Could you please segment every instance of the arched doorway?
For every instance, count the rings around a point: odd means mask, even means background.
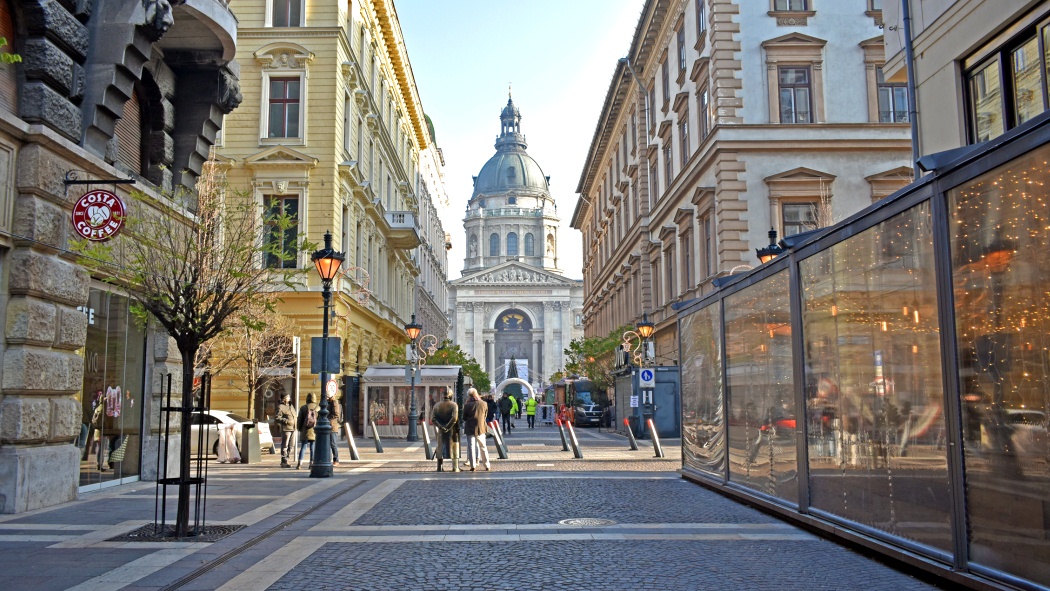
[[[536,369],[539,360],[532,359],[532,332],[533,326],[530,317],[520,309],[511,308],[499,314],[495,322],[495,353],[494,357],[495,367],[491,368],[493,376],[497,379],[508,377],[502,370],[511,359],[515,359],[519,361],[526,360],[530,372]]]

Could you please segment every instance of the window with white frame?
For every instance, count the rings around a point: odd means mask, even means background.
[[[818,219],[818,202],[814,199],[813,201],[781,203],[783,237],[791,236],[819,228]]]
[[[706,0],[695,0],[695,7],[697,27],[697,34],[698,40],[703,34],[707,28],[706,19]]]
[[[298,27],[303,26],[303,0],[270,0],[271,6],[270,19],[272,27]]]
[[[780,105],[780,123],[812,123],[810,71],[809,67],[788,66],[790,67],[780,67],[778,72]]]
[[[882,66],[875,69],[878,97],[879,122],[891,122],[901,123],[908,122],[908,98],[906,85],[902,83],[892,83],[885,80]]]
[[[809,11],[809,4],[808,0],[774,0],[773,5],[773,11]]]
[[[267,100],[268,106],[267,112],[266,133],[266,138],[299,138],[301,134],[302,112],[301,106],[302,100],[302,77],[297,75],[292,77],[271,77],[268,81],[268,87],[269,91]]]
[[[266,195],[263,202],[267,212],[267,227],[265,235],[265,244],[264,263],[267,268],[297,268],[297,244],[299,217],[299,195]]]

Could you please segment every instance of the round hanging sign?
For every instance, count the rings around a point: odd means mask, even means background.
[[[83,195],[75,204],[72,211],[72,224],[78,235],[90,241],[101,242],[107,241],[117,235],[124,225],[126,211],[124,203],[118,195],[105,190],[93,190]]]

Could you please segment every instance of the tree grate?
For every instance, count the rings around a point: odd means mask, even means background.
[[[221,540],[246,527],[245,525],[215,525],[203,526],[195,532],[191,532],[185,537],[175,537],[175,525],[168,525],[162,528],[157,528],[154,524],[150,523],[124,534],[109,539],[106,541],[125,542],[179,542],[188,543],[205,542],[209,543]]]

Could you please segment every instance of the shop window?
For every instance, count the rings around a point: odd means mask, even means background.
[[[810,70],[806,67],[780,67],[779,74],[780,123],[812,123]]]
[[[298,268],[298,250],[297,241],[299,230],[299,196],[283,196],[269,195],[264,197],[264,201],[267,213],[267,224],[264,260],[266,268],[286,268],[291,269]]]
[[[730,462],[730,481],[755,489],[772,496],[796,502],[798,490],[795,436],[798,417],[794,394],[791,337],[789,275],[785,270],[724,299],[725,313],[727,416],[729,454],[738,460]]]
[[[500,238],[497,232],[490,235],[489,256],[500,256]]]
[[[879,123],[903,123],[908,122],[908,114],[909,110],[907,88],[905,84],[887,82],[881,66],[875,68],[878,98]]]
[[[525,256],[535,256],[535,241],[534,237],[532,233],[526,233],[524,237],[524,252]]]
[[[856,523],[944,551],[951,552],[950,499],[945,445],[946,429],[934,260],[931,209],[928,200],[803,260],[799,265],[802,294],[802,324],[810,500],[812,506]]]
[[[726,462],[726,443],[724,435],[723,386],[721,339],[720,304],[715,303],[679,320],[681,335],[681,389],[683,464],[685,468],[705,472],[720,478],[724,477]]]
[[[1045,287],[1050,283],[1050,259],[1044,255],[1050,245],[1045,203],[1049,175],[1045,163],[1050,157],[1050,148],[1043,146],[1015,161],[955,189],[948,193],[948,211],[955,312],[959,391],[962,407],[962,438],[965,452],[967,531],[971,561],[1046,586],[1050,585],[1050,557],[1045,548],[1050,535],[1050,522],[1045,517],[1050,506],[1050,488],[1046,484],[1050,453],[1048,410],[1050,406],[1050,339],[1050,298]]]
[[[303,26],[302,18],[303,16],[303,0],[269,0],[272,2],[271,23],[273,27],[298,27]]]
[[[507,256],[518,256],[518,235],[514,232],[510,232],[507,236]]]

